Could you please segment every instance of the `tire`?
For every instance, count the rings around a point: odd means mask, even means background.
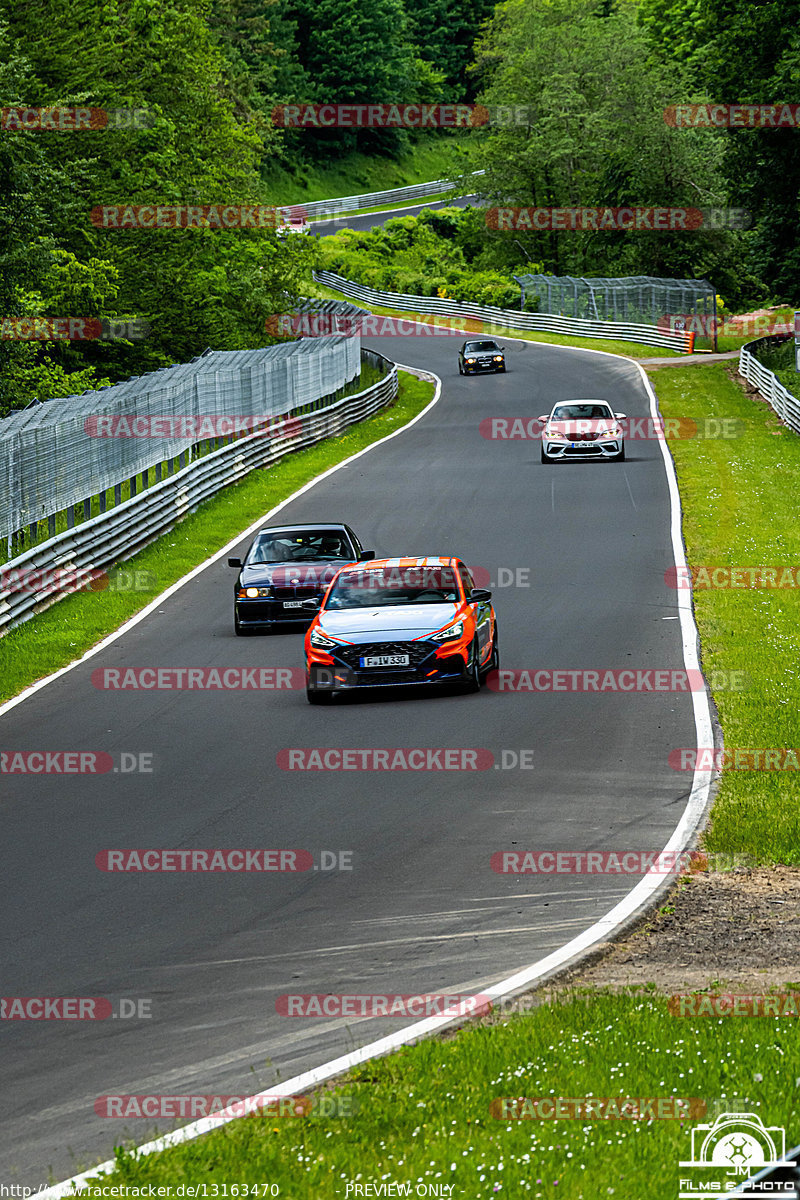
[[[625,448],[624,444],[623,444],[618,454],[614,456],[613,461],[620,462],[625,461]]]
[[[500,664],[499,643],[497,622],[495,621],[493,644],[492,653],[488,664],[481,672],[481,678],[484,682],[492,671],[499,669]]]
[[[306,688],[306,692],[308,703],[312,705],[326,705],[331,703],[332,697],[332,693],[328,692],[322,692]]]
[[[460,376],[461,375],[462,377],[464,374],[464,370],[462,365],[459,361],[458,367]]]
[[[234,611],[234,631],[236,636],[241,637],[250,637],[253,631],[242,626],[239,621],[238,615]]]
[[[468,673],[465,679],[463,687],[466,693],[476,693],[480,691],[482,680],[480,671],[478,643],[476,637],[473,642],[471,648],[471,662],[468,667]]]
[[[543,445],[540,450],[541,460],[542,464],[552,464],[552,460],[546,455]]]

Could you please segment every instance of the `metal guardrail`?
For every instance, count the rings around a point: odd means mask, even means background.
[[[695,335],[660,331],[651,326],[619,322],[597,321],[540,314],[460,302],[454,300],[387,292],[365,287],[332,272],[322,271],[313,273],[315,280],[347,296],[368,304],[408,311],[474,320],[503,329],[513,329],[559,333],[573,336],[623,340],[672,349],[682,353],[691,353]],[[486,333],[490,330],[465,328],[465,335]]]
[[[742,346],[740,350],[738,373],[754,386],[782,420],[796,432],[800,434],[800,400],[790,392],[778,381],[777,377],[760,362],[753,352],[753,348],[781,344],[791,339],[791,334],[773,336],[755,340]]]
[[[0,421],[0,536],[7,539],[9,557],[38,542],[41,523],[46,522],[47,537],[56,536],[60,513],[70,528],[76,524],[76,509],[82,506],[84,519],[91,516],[94,506],[105,512],[113,488],[113,506],[121,503],[124,484],[132,497],[153,471],[156,481],[199,456],[201,449],[218,449],[216,418],[244,418],[248,433],[264,418],[279,417],[304,406],[321,407],[360,375],[359,339],[337,336],[234,351],[208,351],[189,362],[162,369],[107,387],[13,411]],[[166,416],[171,420],[158,426],[158,436],[148,432],[148,423]],[[132,417],[140,422],[135,433],[125,423]],[[242,422],[226,426],[238,432]]]
[[[448,180],[435,180],[427,182],[383,191],[317,201],[311,201],[301,204],[281,207],[278,211],[283,217],[303,216],[309,219],[380,206],[394,201],[411,200],[452,190],[460,186],[455,182]],[[481,176],[485,174],[484,170],[471,172],[471,176]]]
[[[195,461],[162,482],[154,484],[144,492],[28,550],[0,567],[0,636],[96,578],[108,568],[127,559],[167,531],[203,501],[255,469],[269,467],[289,453],[341,433],[347,427],[366,418],[392,402],[398,394],[397,366],[375,352],[362,350],[362,360],[387,370],[383,379],[358,394],[341,399],[323,409],[302,415],[287,412],[277,429],[245,436]]]

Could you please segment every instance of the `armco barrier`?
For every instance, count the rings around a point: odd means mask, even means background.
[[[553,332],[572,336],[622,340],[671,349],[683,353],[693,353],[694,333],[673,333],[645,325],[569,318],[458,302],[453,300],[386,292],[362,286],[331,271],[314,272],[314,280],[364,304],[427,314],[476,319],[504,329]],[[475,331],[466,331],[466,336]]]
[[[362,351],[362,360],[386,370],[384,378],[366,390],[303,416],[287,413],[282,425],[272,437],[258,432],[235,441],[195,461],[166,480],[151,486],[148,490],[52,538],[4,564],[0,571],[0,636],[76,589],[74,585],[65,587],[64,580],[90,579],[90,572],[100,572],[128,558],[168,530],[203,501],[257,468],[269,467],[285,455],[341,433],[345,428],[375,413],[396,399],[398,388],[397,367],[382,356],[370,351]]]
[[[206,450],[220,448],[216,437],[179,435],[183,418],[261,416],[269,419],[321,407],[338,398],[360,372],[359,338],[333,336],[236,351],[208,351],[190,362],[162,369],[104,388],[28,406],[0,420],[0,536],[7,538],[9,557],[38,542],[40,523],[46,521],[48,538],[57,535],[57,515],[63,513],[69,528],[75,526],[78,505],[88,520],[96,503],[100,512],[105,511],[111,488],[115,506],[123,500],[122,489],[127,482],[131,497],[150,481],[151,471],[157,482]],[[157,438],[119,438],[92,436],[90,423],[104,417],[156,418],[165,415],[175,419],[172,434]]]
[[[461,184],[448,180],[435,180],[428,182],[377,192],[303,203],[291,206],[284,206],[278,210],[281,215],[287,217],[298,215],[311,219],[377,207],[396,201],[411,200],[439,194],[459,188]],[[472,177],[485,175],[485,171],[481,170],[470,173]]]
[[[754,386],[782,420],[796,432],[800,434],[800,400],[786,389],[778,380],[776,376],[759,361],[753,352],[756,347],[765,347],[785,342],[791,338],[790,334],[758,339],[743,346],[740,350],[738,373]]]

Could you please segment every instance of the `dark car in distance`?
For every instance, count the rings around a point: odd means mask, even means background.
[[[465,375],[487,371],[500,372],[506,372],[504,352],[504,347],[498,345],[495,341],[486,339],[465,340],[460,350],[458,362],[460,375]]]
[[[239,571],[234,588],[234,630],[239,637],[301,622],[308,626],[334,575],[346,564],[375,559],[374,551],[365,550],[351,528],[345,524],[316,523],[266,527],[257,534],[244,559],[228,558],[228,565]]]

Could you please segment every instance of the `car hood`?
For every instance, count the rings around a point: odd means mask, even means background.
[[[320,615],[320,627],[323,632],[355,642],[382,640],[388,641],[419,637],[436,631],[454,620],[459,609],[459,604],[446,602],[439,604],[425,604],[379,607],[340,611],[326,611]]]
[[[591,432],[601,432],[612,427],[620,427],[620,422],[612,415],[602,418],[574,418],[567,420],[548,420],[546,424],[547,430],[551,432],[557,432],[569,435]]]
[[[338,560],[300,563],[249,564],[241,568],[240,581],[241,586],[268,585],[283,587],[293,586],[326,588],[339,569],[348,563],[344,560]]]

